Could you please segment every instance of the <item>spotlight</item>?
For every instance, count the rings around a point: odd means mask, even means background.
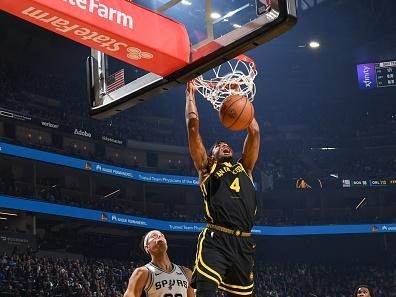
[[[217,19],[221,17],[221,14],[220,14],[216,12],[212,12],[210,16],[212,19]]]
[[[313,41],[309,42],[309,47],[312,48],[319,48],[320,47],[320,43],[316,41]]]

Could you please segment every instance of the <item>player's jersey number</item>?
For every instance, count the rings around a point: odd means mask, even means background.
[[[238,193],[240,192],[240,188],[239,177],[236,177],[230,186],[230,189],[234,190],[237,194]]]

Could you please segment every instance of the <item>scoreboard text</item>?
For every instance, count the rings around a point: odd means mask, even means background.
[[[384,62],[364,64],[358,64],[357,67],[358,80],[360,89],[370,89],[384,87],[392,86],[396,86],[396,61],[387,61],[389,62]]]

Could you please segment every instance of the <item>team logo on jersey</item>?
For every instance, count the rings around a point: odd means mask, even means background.
[[[175,279],[171,279],[167,280],[164,280],[156,282],[155,285],[156,290],[158,290],[164,287],[168,287],[169,290],[171,290],[174,286],[188,288],[188,285],[187,281],[179,280],[181,279],[173,280]]]
[[[221,177],[225,174],[229,172],[230,172],[234,175],[236,175],[239,173],[244,171],[243,167],[242,165],[238,163],[236,166],[232,167],[229,166],[225,163],[222,164],[225,165],[220,168],[219,168],[215,171],[215,175],[217,178]]]

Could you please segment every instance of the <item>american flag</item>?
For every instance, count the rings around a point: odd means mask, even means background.
[[[120,88],[125,85],[124,74],[124,69],[121,69],[107,77],[107,93],[110,93]]]

